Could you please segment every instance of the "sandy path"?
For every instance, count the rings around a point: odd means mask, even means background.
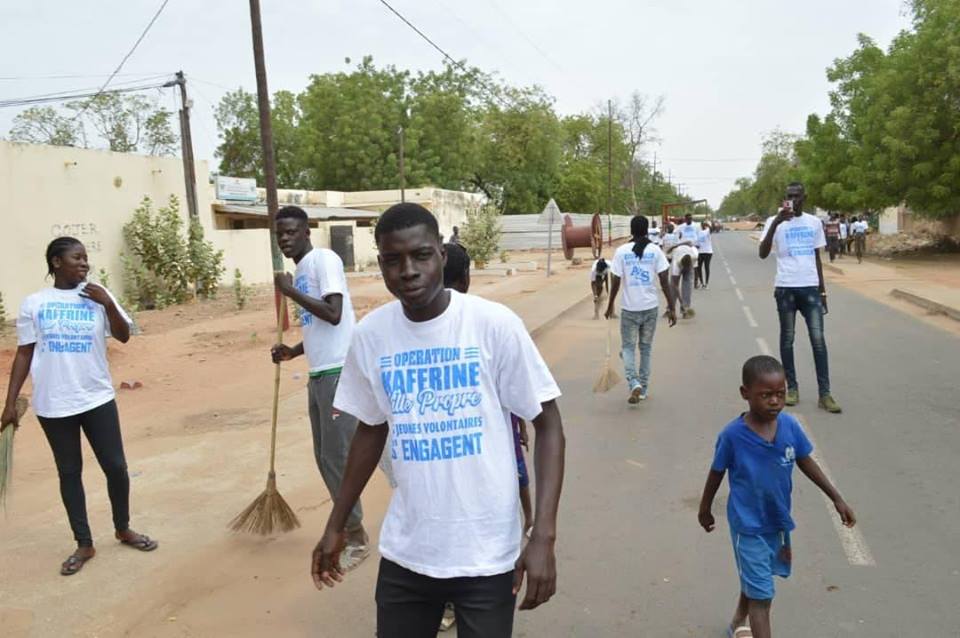
[[[349,635],[372,635],[374,618],[346,617],[335,600],[351,592],[369,599],[376,572],[374,561],[357,571],[336,597],[316,593],[308,576],[308,557],[329,511],[329,498],[315,468],[305,407],[306,364],[302,358],[283,367],[278,454],[279,489],[297,512],[304,527],[290,534],[264,539],[230,535],[226,523],[259,493],[266,477],[269,414],[273,369],[267,361],[272,331],[271,297],[261,294],[242,313],[231,308],[229,299],[137,315],[144,334],[125,346],[110,344],[113,381],[140,380],[144,388],[118,394],[132,484],[132,526],[160,539],[161,550],[144,555],[112,542],[109,507],[104,480],[89,449],[85,449],[87,505],[99,553],[80,575],[65,580],[57,568],[73,547],[60,500],[52,457],[35,417],[28,416],[17,435],[14,485],[5,517],[0,517],[0,622],[4,636],[261,636],[268,632],[286,636],[315,635],[319,626],[350,627]],[[507,303],[539,294],[543,271],[507,277],[477,277],[474,292]],[[360,278],[349,282],[360,315],[389,298],[380,279]],[[378,473],[365,493],[366,520],[371,533],[376,534],[390,491]],[[0,352],[0,368],[8,371],[14,345],[7,337]],[[561,263],[559,277],[584,277],[586,266],[570,268]],[[293,328],[286,340],[299,338]],[[328,635],[348,635],[332,629]]]

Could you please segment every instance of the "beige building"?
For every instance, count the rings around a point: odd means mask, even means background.
[[[0,233],[7,248],[0,252],[0,291],[11,316],[26,295],[48,284],[44,254],[48,242],[58,236],[73,235],[85,243],[95,272],[102,268],[109,274],[111,287],[122,294],[122,266],[119,254],[125,249],[121,230],[145,195],[160,207],[172,193],[180,200],[183,217],[187,218],[182,162],[179,158],[142,156],[107,151],[15,143],[0,141]],[[272,281],[269,236],[262,188],[258,202],[249,204],[216,200],[206,161],[196,165],[199,217],[207,238],[224,253],[225,282],[231,280],[235,268],[239,268],[245,280],[256,284]],[[352,245],[354,270],[374,268],[377,261],[372,229],[378,214],[401,199],[398,191],[341,192],[281,190],[280,204],[297,204],[306,209],[311,220],[313,245],[330,248],[332,236],[341,240],[337,248]],[[406,190],[406,199],[423,204],[437,215],[443,233],[449,237],[453,225],[463,225],[467,209],[484,203],[481,195],[427,188]]]

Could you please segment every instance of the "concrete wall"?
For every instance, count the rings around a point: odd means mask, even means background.
[[[0,252],[0,289],[10,316],[14,314],[25,296],[49,284],[43,252],[51,239],[68,234],[85,242],[94,274],[102,267],[108,272],[111,288],[122,295],[122,266],[119,253],[125,248],[121,230],[145,195],[150,197],[157,207],[164,205],[171,194],[179,198],[184,221],[187,216],[182,160],[75,148],[0,142],[0,234],[7,248]],[[237,267],[248,283],[265,283],[273,280],[267,229],[216,230],[213,210],[214,194],[206,161],[196,165],[198,188],[198,214],[207,239],[224,252],[224,283],[230,282]],[[346,193],[330,191],[285,191],[280,192],[281,202],[382,211],[400,200],[399,190]],[[485,201],[480,195],[427,188],[406,190],[407,200],[421,203],[437,215],[442,233],[449,237],[454,225],[463,225],[467,209]],[[311,232],[314,246],[330,247],[330,225],[354,226],[355,261],[358,269],[376,268],[376,252],[372,227],[358,227],[353,220],[322,222]]]

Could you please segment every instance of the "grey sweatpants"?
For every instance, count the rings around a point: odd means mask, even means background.
[[[331,497],[335,499],[342,481],[347,458],[353,437],[358,425],[357,418],[345,413],[334,411],[333,404],[340,375],[337,373],[308,379],[308,392],[309,414],[313,438],[314,454],[317,465]],[[360,526],[362,521],[362,508],[359,499],[348,517],[346,529],[353,530]]]

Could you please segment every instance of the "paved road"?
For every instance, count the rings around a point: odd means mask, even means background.
[[[606,325],[588,320],[592,309],[585,303],[538,339],[565,393],[562,406],[568,437],[568,464],[559,541],[561,579],[557,596],[547,607],[519,615],[516,636],[723,636],[737,593],[737,581],[724,517],[725,497],[717,502],[718,530],[707,536],[696,523],[696,508],[718,430],[745,407],[738,394],[740,364],[748,357],[772,347],[776,356],[778,328],[772,292],[774,262],[756,259],[756,244],[744,233],[725,233],[715,238],[716,254],[710,290],[695,293],[696,318],[669,329],[662,323],[656,337],[650,400],[638,407],[628,406],[623,384],[602,397],[591,393],[592,382],[601,365]],[[832,513],[816,488],[797,472],[795,493],[794,578],[779,584],[773,613],[776,635],[799,638],[845,636],[960,636],[960,461],[960,411],[957,406],[957,380],[960,375],[960,340],[888,307],[837,286],[831,289],[827,331],[834,392],[846,410],[841,416],[817,410],[815,374],[805,329],[798,327],[797,359],[802,403],[794,409],[816,441],[818,454],[860,519],[856,535],[839,534]]]

